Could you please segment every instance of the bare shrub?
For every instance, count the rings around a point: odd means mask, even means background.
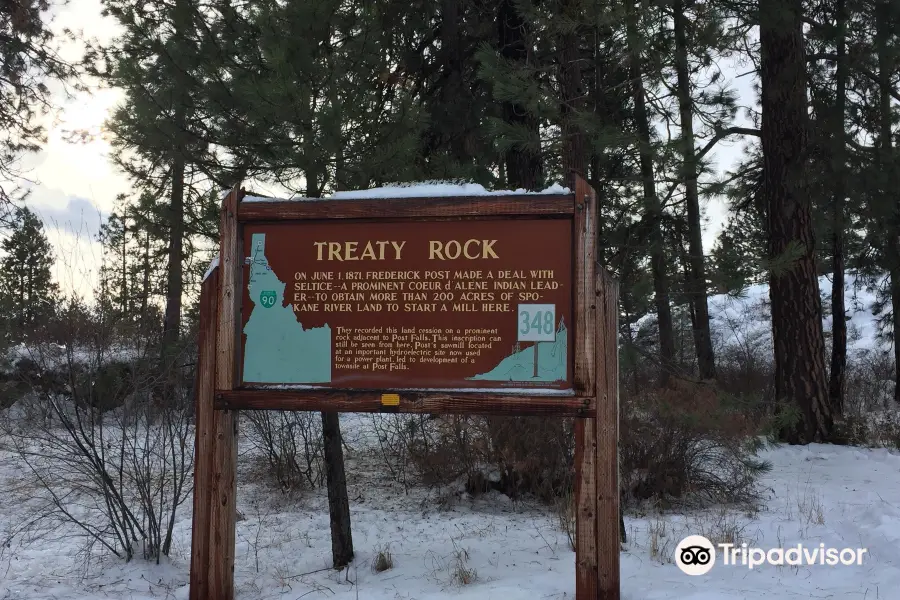
[[[478,576],[476,570],[468,564],[469,558],[468,550],[462,548],[458,548],[454,542],[454,553],[450,569],[450,574],[451,582],[459,586],[469,585],[475,582]]]
[[[556,515],[560,529],[566,534],[570,549],[574,551],[576,548],[576,531],[577,517],[574,494],[568,493],[559,499],[556,504]]]
[[[31,508],[43,527],[57,529],[56,534],[84,537],[86,551],[97,545],[126,560],[138,556],[157,561],[171,551],[177,509],[190,497],[193,456],[193,431],[190,425],[192,375],[178,366],[190,361],[193,343],[187,339],[181,351],[172,353],[168,362],[161,365],[157,348],[149,343],[114,344],[114,331],[100,317],[93,321],[83,318],[61,321],[60,328],[67,336],[61,341],[29,341],[30,366],[20,373],[34,403],[43,411],[42,419],[23,418],[11,408],[0,423],[3,445],[17,456],[29,482],[20,487],[14,499]]]
[[[395,479],[409,486],[412,474],[427,485],[443,485],[460,482],[468,493],[476,495],[491,491],[498,491],[512,497],[530,494],[552,502],[571,487],[574,449],[571,419],[551,419],[462,416],[435,417],[416,416],[373,420],[383,462]],[[407,471],[411,465],[414,473]]]
[[[656,519],[651,522],[648,527],[649,537],[649,552],[652,559],[657,560],[664,563],[671,562],[671,555],[676,542],[671,534],[669,523],[665,519],[658,515]]]
[[[724,544],[730,544],[737,547],[748,540],[745,532],[747,525],[735,511],[730,510],[726,507],[721,506],[709,511],[696,515],[689,526],[689,531],[705,537],[715,545]]]
[[[879,351],[868,350],[849,358],[847,368],[843,412],[843,418],[836,420],[834,442],[858,446],[900,449],[900,411],[893,400],[894,386],[894,362],[889,354]]]
[[[533,495],[544,501],[551,502],[568,494],[572,486],[574,471],[574,420],[562,418],[496,417],[486,419],[486,431],[489,442],[488,462],[500,471],[499,490],[512,498],[526,494]]]
[[[652,502],[663,508],[674,505],[701,506],[715,503],[748,502],[757,499],[757,478],[771,466],[754,458],[759,424],[736,409],[729,408],[711,386],[679,382],[672,388],[626,400],[623,406],[622,431],[620,442],[621,480],[626,499]]]
[[[307,487],[314,488],[322,485],[324,480],[322,431],[319,413],[268,411],[250,411],[242,415],[250,425],[247,438],[253,447],[264,457],[268,475],[284,493]]]
[[[394,564],[392,555],[388,546],[383,546],[385,547],[377,549],[371,564],[371,569],[373,573],[380,573],[393,568]]]
[[[414,453],[425,454],[429,452],[431,442],[437,430],[437,425],[429,415],[409,414],[387,414],[383,415],[372,415],[370,423],[377,440],[379,455],[387,472],[393,480],[401,484],[408,490],[419,475],[415,470],[413,457]]]
[[[663,508],[675,505],[696,507],[719,503],[752,502],[757,498],[757,480],[770,466],[754,457],[761,443],[758,437],[765,425],[764,410],[705,385],[676,381],[671,388],[634,397],[623,396],[621,403],[620,467],[624,501],[649,501]],[[565,530],[566,500],[572,496],[574,470],[573,419],[495,418],[449,416],[390,421],[390,428],[381,421],[382,456],[396,475],[406,468],[398,465],[408,457],[421,481],[430,485],[458,484],[472,495],[496,490],[512,497],[529,495],[558,506],[561,524]]]
[[[844,415],[852,417],[858,417],[871,413],[894,409],[893,393],[894,389],[894,361],[888,353],[879,351],[867,350],[848,358],[845,387],[844,406]]]
[[[448,415],[431,419],[413,430],[409,450],[411,460],[423,481],[429,485],[450,483],[464,475],[467,479],[478,470],[478,466],[482,464],[486,453],[487,441],[483,434],[483,418],[470,416]]]

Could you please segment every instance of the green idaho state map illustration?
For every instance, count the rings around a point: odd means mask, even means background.
[[[332,336],[331,329],[327,324],[323,327],[306,329],[298,322],[291,305],[283,306],[285,285],[271,269],[265,254],[265,234],[253,234],[249,259],[250,271],[248,284],[249,294],[254,305],[244,331],[246,338],[244,352],[243,381],[258,383],[329,383],[331,379]]]
[[[509,382],[561,382],[567,379],[567,329],[561,320],[553,342],[538,342],[505,358],[491,371],[471,377],[470,380],[500,381]],[[537,354],[537,364],[535,367],[535,350]]]

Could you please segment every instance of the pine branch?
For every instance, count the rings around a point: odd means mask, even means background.
[[[759,129],[740,127],[729,127],[722,129],[717,129],[715,134],[697,154],[695,160],[699,162],[705,155],[709,153],[718,142],[731,135],[742,135],[759,137],[761,133]]]
[[[834,53],[824,52],[807,55],[807,62],[814,62],[820,60],[829,60],[837,62],[838,60],[838,55]],[[880,80],[877,74],[861,64],[854,64],[854,67],[873,82],[877,84]],[[890,87],[888,91],[894,99],[900,101],[900,91],[893,87]]]

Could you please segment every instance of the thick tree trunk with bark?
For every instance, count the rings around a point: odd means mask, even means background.
[[[766,210],[769,260],[773,263],[770,269],[770,292],[775,364],[775,399],[782,412],[788,406],[796,407],[799,417],[796,422],[785,424],[780,432],[782,439],[790,443],[826,442],[832,434],[832,414],[828,400],[822,315],[814,253],[815,244],[809,192],[805,178],[808,159],[809,133],[806,71],[801,0],[760,0],[761,81],[762,85],[762,143],[764,158],[764,195]]]
[[[892,138],[891,85],[894,63],[889,41],[892,31],[893,11],[889,0],[882,0],[876,5],[875,12],[876,29],[875,40],[878,68],[879,102],[879,134],[878,138],[879,160],[883,174],[892,172],[894,159],[894,151]],[[887,264],[890,280],[895,361],[895,401],[900,402],[900,332],[900,218],[895,207],[894,192],[886,182],[882,184],[882,202],[890,209],[885,223]]]
[[[685,199],[688,221],[689,267],[687,272],[686,285],[692,307],[693,325],[693,334],[699,374],[702,379],[715,379],[715,362],[710,330],[704,255],[703,251],[698,182],[698,168],[694,144],[693,119],[693,101],[691,93],[691,80],[688,60],[687,19],[684,13],[685,5],[682,0],[675,0],[673,8],[675,43],[675,55],[681,134],[682,156],[682,178],[685,188]]]
[[[183,242],[185,233],[184,184],[187,152],[182,137],[185,130],[186,112],[188,104],[190,79],[181,67],[174,66],[173,110],[174,128],[176,139],[172,140],[173,152],[171,157],[172,161],[170,200],[168,215],[169,237],[166,302],[163,327],[162,348],[163,361],[168,362],[173,359],[172,354],[179,340],[182,314],[183,276]],[[176,0],[173,18],[175,44],[179,46],[186,44],[187,33],[192,29],[192,4],[186,0]],[[186,48],[181,48],[179,52],[187,53]]]
[[[451,111],[450,118],[454,121],[462,117],[465,111],[462,106],[467,97],[467,91],[464,87],[462,45],[460,21],[461,15],[459,0],[441,0],[441,27],[440,31],[441,47],[441,60],[444,70],[444,80],[441,90],[441,104]],[[449,146],[450,153],[454,160],[464,164],[468,159],[466,148],[466,125],[462,123],[462,130],[451,122],[445,132],[449,139],[444,140]]]
[[[527,23],[520,14],[515,0],[501,0],[498,9],[498,44],[501,57],[525,67],[529,54]],[[506,150],[504,158],[507,184],[513,189],[522,188],[529,190],[536,190],[542,178],[542,162],[540,154],[526,148],[513,146]],[[502,107],[503,118],[506,123],[526,128],[535,139],[539,139],[539,121],[527,112],[523,106],[512,102],[503,102]]]
[[[846,371],[847,349],[847,328],[845,314],[844,244],[846,181],[846,164],[847,160],[845,134],[846,93],[848,69],[846,53],[846,36],[847,20],[845,0],[836,0],[835,17],[837,33],[836,89],[835,104],[833,108],[831,168],[833,189],[832,206],[832,349],[829,385],[829,399],[833,415],[840,416],[843,412],[843,394]]]
[[[347,492],[341,432],[339,422],[339,414],[334,412],[322,412],[324,453],[332,544],[333,567],[337,569],[346,566],[354,557],[348,496]]]
[[[900,337],[900,240],[896,234],[892,232],[888,241],[888,251],[889,261],[893,264],[889,271],[890,280],[891,302],[893,314],[893,319],[895,370],[895,381],[894,400],[900,403],[900,343],[897,342]]]
[[[183,155],[177,155],[174,161],[171,178],[171,193],[168,214],[169,236],[166,303],[165,307],[162,350],[164,359],[170,359],[170,355],[179,338],[181,321],[183,285],[183,249],[184,227],[184,185],[185,163]]]
[[[144,249],[142,259],[142,286],[140,314],[142,318],[148,314],[148,305],[150,293],[151,267],[150,269],[150,234],[148,230],[145,234]]]
[[[574,185],[574,173],[586,178],[586,169],[587,163],[585,154],[584,133],[577,121],[576,111],[583,105],[583,100],[578,40],[577,32],[570,29],[560,36],[559,57],[559,79],[562,97],[560,105],[563,142],[562,162],[565,180]],[[561,13],[573,19],[577,18],[577,2],[573,0],[561,0]]]
[[[652,143],[649,116],[647,111],[641,63],[640,38],[637,20],[636,7],[629,1],[627,5],[626,23],[629,51],[634,107],[634,114],[640,147],[639,152],[640,171],[643,187],[643,199],[644,209],[652,218],[648,239],[650,247],[651,268],[659,333],[660,387],[668,384],[674,365],[675,350],[674,333],[669,294],[669,288],[661,224],[663,215],[655,184]]]

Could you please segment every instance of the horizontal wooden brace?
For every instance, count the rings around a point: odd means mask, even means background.
[[[220,410],[271,410],[294,411],[375,412],[541,416],[565,416],[590,418],[596,416],[596,402],[594,398],[569,395],[525,395],[496,392],[474,392],[392,391],[387,394],[395,397],[385,402],[385,392],[373,390],[306,390],[235,389],[216,391],[214,407]]]
[[[574,195],[567,194],[559,195],[532,194],[528,195],[454,197],[343,200],[309,199],[278,201],[242,201],[238,207],[238,220],[242,222],[259,221],[341,219],[394,219],[417,218],[488,217],[504,216],[509,217],[564,216],[573,215],[575,210]]]

